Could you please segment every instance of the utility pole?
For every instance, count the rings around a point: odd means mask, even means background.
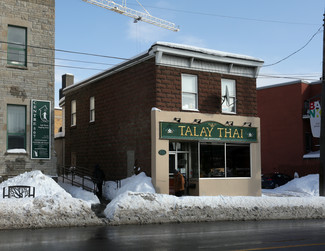
[[[321,101],[321,126],[320,145],[320,162],[319,183],[319,195],[321,196],[325,196],[325,61],[325,12],[323,15],[323,52],[322,73],[322,80]]]

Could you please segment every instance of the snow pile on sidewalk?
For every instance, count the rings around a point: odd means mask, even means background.
[[[278,195],[285,196],[304,197],[315,196],[319,196],[319,175],[317,174],[314,174],[306,176],[299,178],[297,178],[284,185],[274,189],[264,189],[263,192],[265,195],[274,196],[280,196]]]
[[[240,196],[236,197],[226,196],[205,196],[197,197],[185,196],[180,198],[170,195],[157,194],[153,192],[153,189],[150,178],[145,180],[145,174],[142,173],[137,176],[130,177],[127,181],[122,181],[121,193],[115,190],[116,197],[107,206],[104,212],[106,216],[111,224],[144,224],[149,223],[182,222],[217,221],[224,220],[258,220],[281,219],[306,219],[325,218],[325,198],[316,196],[318,193],[318,175],[311,175],[293,180],[283,187],[273,190],[272,197],[264,195],[261,197],[246,197]],[[134,187],[136,183],[138,188],[142,186],[143,190],[132,191],[132,189],[128,189],[122,184],[126,184],[130,188]],[[285,193],[290,193],[305,197],[287,197]],[[145,183],[141,185],[138,183],[141,179]]]
[[[74,198],[51,178],[43,174],[39,171],[32,171],[20,175],[0,183],[0,229],[27,228],[52,227],[75,226],[95,225],[102,224],[102,221],[98,219],[91,209],[90,202],[83,200]],[[7,187],[14,185],[25,185],[35,187],[35,198],[3,198],[3,188],[8,189]]]
[[[143,172],[121,181],[120,189],[115,182],[106,182],[103,191],[104,198],[113,199],[107,206],[104,212],[109,224],[140,224],[174,222],[188,222],[234,220],[296,219],[310,219],[325,218],[325,197],[318,197],[318,175],[309,175],[301,178],[295,179],[283,186],[275,189],[263,190],[263,196],[257,197],[203,196],[199,197],[189,196],[178,197],[156,193],[151,181]],[[91,205],[99,203],[97,196],[80,188],[63,183],[57,183],[51,178],[38,171],[31,171],[0,183],[0,229],[51,227],[99,225],[105,224],[103,220],[99,219],[91,209]],[[10,185],[25,185],[35,187],[35,198],[3,198],[3,188],[7,190]]]
[[[134,192],[138,192],[155,193],[155,190],[152,184],[151,179],[151,178],[146,176],[143,172],[137,175],[134,175],[125,179],[121,180],[121,187],[119,188],[117,187],[117,183],[112,181],[105,182],[105,184],[103,190],[103,194],[107,199],[112,200],[118,196],[126,192],[130,191]]]

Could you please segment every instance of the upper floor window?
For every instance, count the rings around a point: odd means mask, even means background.
[[[95,120],[95,97],[90,97],[90,122],[96,121]]]
[[[72,100],[71,103],[71,126],[75,126],[76,124],[76,100]]]
[[[235,80],[225,79],[221,79],[221,92],[222,98],[221,96],[222,104],[222,112],[225,113],[231,113],[235,114],[236,112],[236,84]]]
[[[27,66],[27,29],[23,27],[11,26],[9,24],[8,29],[8,44],[7,57],[7,61],[9,65],[26,66]]]
[[[197,76],[194,75],[182,74],[182,100],[182,109],[185,110],[198,110],[198,87]]]
[[[20,105],[8,105],[7,108],[7,148],[8,150],[13,149],[26,149],[26,106]]]

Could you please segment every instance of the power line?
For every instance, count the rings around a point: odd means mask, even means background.
[[[266,67],[273,66],[280,63],[294,55],[306,47],[313,39],[321,30],[323,27],[322,25],[317,31],[317,32],[313,34],[311,38],[310,38],[306,44],[299,49],[292,53],[280,60],[274,63],[266,65],[261,66],[264,67]]]
[[[47,66],[61,67],[66,68],[79,69],[83,70],[87,70],[104,71],[108,69],[100,69],[96,68],[84,67],[74,66],[62,65],[47,63],[36,62],[28,61],[28,64],[42,65]],[[0,58],[1,61],[7,61],[7,59],[2,59]]]
[[[85,52],[82,52],[67,50],[53,48],[36,46],[32,45],[27,45],[27,47],[39,49],[51,50],[52,51],[62,52],[66,53],[83,55],[90,56],[106,58],[122,60],[129,60],[128,58],[124,58],[120,57],[110,56],[98,54],[89,53]],[[0,41],[0,43],[2,43],[12,45],[26,46],[25,44],[8,42],[6,41]]]
[[[70,62],[85,63],[90,64],[105,65],[110,66],[115,65],[117,64],[109,63],[104,63],[91,61],[77,60],[72,59],[60,58],[55,57],[54,59],[57,60],[67,61]],[[45,59],[49,58],[45,56],[34,55],[30,54],[27,56],[35,58],[41,58]],[[19,53],[16,53],[12,52],[9,54],[14,55],[19,55]],[[0,51],[2,53],[7,53],[7,51],[1,50]]]
[[[49,48],[45,47],[36,46],[28,45],[28,47],[36,48],[41,49],[58,51],[68,53],[86,55],[98,57],[109,58],[124,60],[130,60],[130,59],[118,57],[109,56],[90,53],[81,52]],[[57,64],[43,63],[38,62],[28,61],[28,63],[42,65],[67,68],[85,70],[104,71],[108,69],[103,69],[88,67],[73,66]],[[278,75],[273,75],[261,74],[257,77],[262,78],[277,78],[300,79],[306,79],[306,77],[310,78],[315,77],[318,81],[319,76],[313,75],[301,76],[304,74],[297,75],[295,73],[296,77],[289,77],[290,74]],[[270,66],[281,62],[300,51],[308,45],[311,41],[320,31],[322,27],[321,26],[318,30],[309,40],[303,47],[286,57],[273,64],[269,65],[261,66],[264,67]],[[112,64],[96,62],[89,61],[77,60],[61,58],[54,58],[56,59],[66,61],[81,63],[86,63],[104,65],[115,65],[117,64]],[[29,57],[40,58],[48,59],[46,58],[48,57],[29,54]],[[0,43],[13,44],[17,45],[21,45],[21,44],[5,42],[0,40]],[[196,67],[197,70],[202,70],[203,68]],[[5,53],[7,51],[0,50],[0,52]],[[0,60],[5,61],[7,59],[0,59]],[[167,63],[165,66],[169,66]],[[316,80],[314,79],[308,79],[311,80]]]
[[[176,12],[192,14],[197,15],[213,16],[223,18],[231,19],[235,19],[249,21],[261,22],[270,23],[288,24],[293,25],[318,25],[320,24],[310,23],[290,22],[286,21],[274,20],[261,19],[253,18],[242,17],[234,16],[223,15],[214,13],[209,13],[193,11],[176,9],[167,8],[144,5],[147,8],[158,9],[171,11]],[[135,4],[128,4],[131,5],[137,5]]]
[[[266,78],[283,79],[288,79],[301,80],[301,79],[305,80],[316,81],[320,79],[320,75],[293,75],[295,76],[289,75],[273,75],[261,74],[257,77],[260,78]]]

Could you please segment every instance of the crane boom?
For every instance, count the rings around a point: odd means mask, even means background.
[[[174,23],[158,18],[154,17],[148,13],[141,12],[127,7],[116,3],[114,1],[108,0],[82,0],[85,2],[102,7],[115,12],[132,18],[136,21],[141,21],[149,23],[163,28],[177,32],[179,30]]]

